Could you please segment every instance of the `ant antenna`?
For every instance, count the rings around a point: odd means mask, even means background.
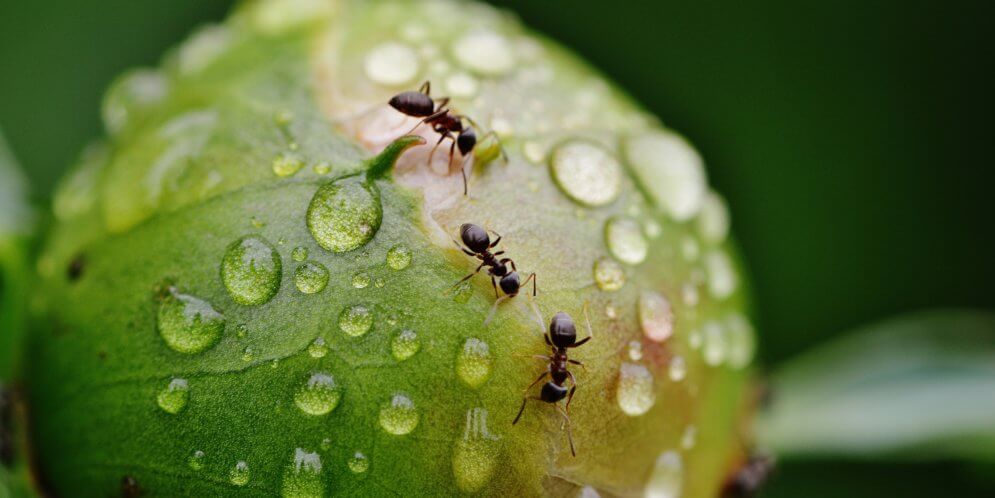
[[[543,318],[539,309],[535,302],[530,300],[529,304],[537,320],[537,323],[539,327],[540,335],[545,335],[545,326]]]
[[[490,323],[494,316],[498,306],[502,302],[510,297],[506,295],[495,300],[489,313],[487,317],[484,322],[485,327]]]
[[[589,317],[588,310],[588,305],[589,303],[586,299],[583,306],[583,313],[585,317],[586,324],[588,331],[590,337],[593,338],[593,331]]]

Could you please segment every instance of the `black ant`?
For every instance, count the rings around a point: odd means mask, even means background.
[[[568,363],[584,367],[581,362],[568,358],[568,350],[582,345],[592,339],[593,335],[585,306],[584,310],[589,336],[577,342],[576,328],[571,317],[562,311],[555,314],[550,322],[548,333],[544,333],[545,343],[551,347],[551,355],[535,355],[534,358],[548,362],[548,368],[526,388],[526,392],[548,376],[552,379],[545,383],[542,388],[539,396],[524,396],[520,410],[514,420],[513,425],[517,424],[523,413],[528,400],[534,400],[553,404],[565,420],[568,439],[572,456],[576,456],[575,449],[570,428],[569,407],[577,387],[576,380],[568,368]],[[566,406],[562,407],[556,403],[566,398]],[[564,385],[568,379],[572,385],[569,389]]]
[[[429,157],[430,163],[436,150],[445,139],[449,138],[452,142],[449,153],[449,168],[452,169],[452,160],[457,146],[464,159],[464,163],[460,168],[462,175],[465,196],[468,192],[465,165],[466,158],[478,143],[478,138],[474,129],[475,123],[467,116],[453,113],[448,107],[450,97],[443,97],[434,102],[430,95],[430,81],[425,81],[418,91],[406,91],[395,95],[389,101],[389,105],[398,111],[409,116],[423,119],[406,134],[409,134],[423,124],[428,124],[440,137]],[[497,139],[496,133],[492,130],[480,138],[486,138],[493,135]],[[500,154],[507,160],[503,147]],[[464,120],[471,124],[464,126]]]
[[[489,267],[488,271],[497,300],[495,306],[503,300],[517,296],[521,287],[531,280],[533,284],[533,296],[536,296],[536,273],[532,273],[522,283],[514,261],[507,257],[499,259],[498,257],[504,254],[503,250],[495,252],[489,251],[498,245],[502,237],[494,231],[496,238],[492,243],[487,230],[477,225],[470,223],[460,225],[460,235],[463,245],[454,240],[463,252],[482,261],[480,265],[471,273],[463,278],[453,286],[455,288],[481,271],[485,266]],[[505,295],[501,297],[498,292],[498,285]],[[511,270],[507,269],[510,263]]]

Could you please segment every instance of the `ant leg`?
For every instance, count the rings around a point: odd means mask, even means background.
[[[533,271],[526,279],[522,284],[523,286],[529,282],[531,280],[532,280],[533,286],[533,294],[534,298],[537,294],[536,287],[536,275]]]
[[[565,410],[568,414],[569,412],[569,407],[575,392],[577,388],[576,381],[573,386],[571,388],[568,394],[567,399]]]
[[[541,401],[541,398],[533,396],[529,397],[523,397],[523,401],[520,409],[513,422],[513,425],[517,424],[520,418],[524,411],[526,404],[528,400],[534,400]]]
[[[586,371],[586,365],[579,361],[571,359],[568,359],[567,361],[572,364],[577,365],[585,369]]]
[[[501,156],[504,162],[508,162],[508,157],[499,136],[493,130],[481,136],[480,140],[481,142],[489,136],[493,136],[498,144]]]
[[[497,246],[500,242],[502,238],[502,236],[496,232],[492,230],[487,230],[497,238],[489,245],[489,248],[493,248]],[[499,254],[501,253],[496,253]]]
[[[551,347],[553,346],[553,344],[550,337],[548,333],[544,333],[544,337],[547,345]]]
[[[499,261],[502,265],[506,263],[510,263],[513,271],[517,272],[517,268],[514,262],[511,258],[504,258]]]
[[[590,335],[589,337],[583,339],[573,344],[574,345],[566,346],[569,348],[574,348],[578,347],[591,340],[591,339]]]
[[[463,182],[464,190],[464,196],[468,195],[468,182],[466,170],[466,159],[464,158],[460,165],[460,169]]]
[[[433,148],[430,154],[428,161],[429,164],[431,164],[435,153],[440,144],[443,142],[448,135],[448,132],[441,134],[439,139]]]
[[[547,376],[551,374],[549,372],[548,370],[544,372],[529,385],[524,391],[526,392],[541,381]]]
[[[568,439],[572,455],[576,456],[574,444],[572,438],[570,419],[569,416],[562,406],[555,404],[556,407],[565,420]]]
[[[532,355],[532,358],[535,359],[548,362],[552,360],[553,359],[549,356],[541,355]]]
[[[420,87],[418,91],[426,95],[430,95],[430,81],[426,80]]]
[[[437,113],[447,108],[448,102],[449,104],[450,98],[448,97],[441,97],[436,101],[437,107],[436,105],[436,110],[435,112]]]
[[[495,296],[496,298],[500,299],[500,295],[498,291],[497,285],[493,273],[491,276],[492,287],[494,288]]]
[[[504,296],[497,299],[492,306],[491,310],[488,315],[484,322],[485,326],[489,324],[493,317],[496,311],[499,304],[503,301],[508,298],[508,296]]]
[[[478,273],[485,265],[484,263],[480,263],[482,264],[478,266],[475,271],[464,277],[462,279],[452,286],[452,288],[454,288],[458,286]]]

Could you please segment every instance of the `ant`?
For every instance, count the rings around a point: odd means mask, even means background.
[[[476,123],[467,116],[453,113],[448,107],[450,97],[443,97],[434,102],[430,95],[430,81],[425,81],[417,91],[406,91],[395,95],[388,102],[391,107],[404,114],[412,117],[423,118],[417,125],[405,134],[409,134],[423,124],[428,124],[440,137],[429,157],[430,163],[436,150],[447,137],[452,141],[449,153],[449,167],[451,171],[454,153],[457,146],[464,159],[460,169],[462,174],[464,190],[464,196],[468,193],[465,163],[469,153],[473,151],[478,142],[478,138],[475,129]],[[491,136],[497,137],[496,132],[492,131],[484,135],[481,139]],[[501,154],[507,161],[507,156],[502,147]],[[464,120],[471,124],[464,126]]]
[[[576,456],[575,448],[573,443],[568,412],[570,404],[577,388],[576,380],[568,368],[568,363],[584,367],[583,363],[568,358],[568,350],[581,346],[593,338],[593,335],[585,304],[584,312],[589,336],[577,342],[576,328],[571,317],[567,313],[561,311],[555,314],[549,325],[549,332],[544,334],[545,343],[551,347],[551,355],[535,355],[534,358],[548,362],[548,368],[525,389],[526,392],[548,376],[552,379],[545,383],[542,388],[539,396],[524,396],[520,410],[514,420],[513,425],[517,424],[523,413],[528,400],[534,400],[553,404],[565,420],[568,439],[572,456]],[[565,398],[567,399],[565,408],[556,404]],[[568,379],[572,385],[569,389],[564,385]]]
[[[517,296],[522,286],[527,284],[531,280],[533,284],[533,296],[536,296],[536,273],[532,273],[522,283],[514,261],[506,257],[498,260],[498,256],[505,254],[503,250],[495,252],[489,251],[498,245],[502,237],[494,231],[496,238],[492,243],[487,230],[475,224],[465,223],[460,226],[460,235],[462,242],[454,241],[466,255],[472,256],[482,261],[480,265],[471,273],[463,278],[453,286],[455,288],[481,271],[485,266],[489,267],[488,271],[497,300],[495,306],[503,300]],[[498,285],[505,295],[501,297],[498,292]],[[507,269],[510,263],[511,270]],[[495,281],[496,277],[500,281]]]
[[[767,455],[754,453],[748,459],[734,474],[729,477],[723,486],[722,498],[746,498],[754,496],[768,479],[775,467],[775,462],[773,458]]]

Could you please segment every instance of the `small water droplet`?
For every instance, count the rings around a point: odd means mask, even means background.
[[[463,382],[472,388],[476,388],[483,384],[489,377],[491,370],[492,359],[490,353],[488,344],[480,339],[474,338],[468,338],[465,342],[459,355],[457,361],[456,369],[459,376]]]
[[[246,337],[248,332],[248,327],[244,324],[238,324],[236,327],[235,331],[236,335],[237,338],[241,339]]]
[[[706,178],[701,158],[693,148],[681,137],[670,132],[654,131],[628,139],[625,145],[625,155],[631,169],[643,187],[658,205],[662,206],[675,220],[685,221],[693,217],[699,210],[703,201],[706,189]]]
[[[656,403],[656,395],[654,385],[653,376],[645,366],[639,364],[623,362],[620,367],[617,389],[617,403],[624,413],[630,416],[637,416],[645,414]]]
[[[191,469],[195,471],[199,471],[204,468],[206,456],[204,452],[200,450],[195,450],[188,458],[188,465]]]
[[[354,305],[343,309],[339,316],[339,328],[348,335],[354,337],[362,336],[370,330],[373,324],[374,319],[371,311],[366,307],[362,305]]]
[[[473,295],[472,286],[468,280],[456,286],[453,292],[453,301],[460,304],[464,304],[468,302]]]
[[[749,365],[753,358],[756,346],[755,341],[755,333],[751,324],[746,318],[738,313],[733,313],[727,317],[725,321],[728,344],[728,355],[729,365],[734,368],[739,369],[743,368]]]
[[[273,298],[279,289],[282,276],[282,261],[274,246],[264,239],[254,236],[246,236],[229,246],[222,261],[221,270],[222,281],[234,301],[239,304],[250,306],[261,305]]]
[[[710,366],[717,366],[723,363],[727,359],[728,347],[724,331],[720,323],[713,321],[703,324],[703,356],[706,363]]]
[[[347,465],[350,471],[356,474],[360,474],[366,472],[369,468],[369,458],[363,453],[358,451],[348,460]]]
[[[382,288],[386,285],[386,281],[383,278],[379,277],[374,279],[374,286],[377,288]]]
[[[655,220],[651,219],[644,222],[644,232],[649,239],[657,239],[662,233],[663,229],[661,225]]]
[[[412,258],[412,254],[410,249],[403,245],[397,245],[390,248],[386,257],[386,261],[389,267],[395,270],[404,270],[410,265]]]
[[[308,248],[303,246],[298,246],[293,249],[291,254],[292,258],[295,262],[303,262],[308,258],[309,252]]]
[[[317,359],[322,358],[328,354],[329,348],[325,341],[322,337],[317,337],[308,347],[308,354],[313,358]]]
[[[735,291],[738,284],[738,280],[736,272],[727,254],[719,249],[706,254],[704,263],[708,277],[708,285],[711,295],[717,299],[723,299],[729,296]]]
[[[253,360],[255,356],[255,352],[253,348],[249,346],[244,348],[242,355],[242,361],[249,362]]]
[[[284,471],[280,494],[284,498],[320,498],[325,496],[325,487],[322,477],[322,465],[320,456],[315,452],[308,452],[301,448],[295,448],[293,461]]]
[[[643,350],[642,343],[638,341],[630,341],[628,345],[628,355],[631,360],[636,361],[642,359],[643,355]]]
[[[229,479],[232,484],[238,486],[244,486],[250,481],[251,473],[247,462],[239,460],[235,465],[230,472]]]
[[[681,293],[684,304],[690,307],[696,306],[699,302],[700,298],[697,286],[691,282],[685,282],[681,288]]]
[[[399,361],[403,361],[409,358],[418,352],[420,348],[420,343],[416,334],[413,330],[407,329],[400,332],[393,340],[391,344],[392,353],[395,359]]]
[[[641,327],[645,337],[656,342],[666,341],[673,333],[674,315],[670,302],[661,294],[651,291],[644,291],[640,296],[638,303],[638,310]]]
[[[395,393],[389,402],[381,406],[379,414],[379,422],[381,427],[387,432],[394,435],[406,435],[413,431],[417,426],[419,418],[418,412],[413,402],[407,394],[403,393]]]
[[[683,464],[680,455],[674,451],[666,451],[659,456],[656,461],[650,477],[645,489],[645,498],[678,498],[681,496],[683,484]]]
[[[359,272],[354,274],[351,281],[354,288],[359,289],[365,288],[369,286],[372,280],[368,273],[363,272]]]
[[[295,285],[300,292],[307,294],[312,294],[320,292],[326,287],[329,279],[329,274],[327,268],[323,265],[319,263],[311,261],[298,266],[295,272],[294,279]]]
[[[615,217],[608,221],[605,227],[606,242],[610,251],[619,261],[632,265],[638,264],[644,261],[648,253],[648,243],[642,234],[639,224],[630,218],[624,217]]]
[[[502,75],[513,69],[515,65],[515,59],[511,44],[503,35],[490,31],[471,31],[454,41],[451,48],[457,62],[467,69],[480,74],[492,76]]]
[[[278,359],[273,359],[270,364],[270,365],[272,369],[276,369],[278,368],[280,364],[280,360]]]
[[[261,220],[257,217],[253,216],[250,220],[250,224],[255,228],[259,229],[265,227],[266,223]]]
[[[668,373],[670,379],[675,382],[679,382],[685,378],[687,373],[687,366],[686,362],[682,356],[676,355],[669,360]]]
[[[325,437],[327,438],[323,438],[320,444],[320,448],[324,451],[327,451],[332,448],[332,444],[333,444],[332,440],[333,439]]]
[[[695,446],[697,437],[697,428],[693,425],[688,425],[685,429],[682,435],[681,442],[682,449],[689,450]]]
[[[336,408],[340,400],[342,390],[331,374],[318,372],[312,374],[307,380],[297,391],[294,398],[295,405],[307,414],[318,416],[327,414]]]
[[[397,42],[385,42],[372,49],[366,56],[364,62],[364,68],[367,77],[374,82],[386,86],[400,86],[413,80],[417,75],[420,69],[418,54],[410,46]]]
[[[157,397],[157,405],[164,411],[170,414],[177,414],[183,410],[186,406],[189,398],[189,387],[186,379],[178,378],[173,378],[166,387],[161,390]]]
[[[315,164],[312,168],[315,174],[320,175],[326,175],[331,172],[331,165],[327,162],[322,161]]]
[[[572,140],[555,147],[550,160],[550,166],[553,179],[566,195],[576,202],[588,206],[601,206],[612,202],[619,194],[621,183],[621,167],[613,155],[599,145],[583,140]]]
[[[703,239],[713,244],[717,244],[723,242],[728,235],[730,226],[730,220],[727,206],[725,201],[720,195],[711,190],[705,197],[697,218],[697,223],[698,231]]]
[[[594,262],[593,272],[595,281],[600,290],[610,292],[617,291],[623,287],[626,281],[625,271],[623,267],[614,260],[607,258],[600,258]]]
[[[311,200],[307,213],[307,225],[314,239],[325,249],[334,252],[346,252],[362,246],[371,240],[378,230],[382,221],[382,208],[379,191],[374,185],[363,183],[357,176],[328,183],[319,188]]]
[[[499,438],[488,431],[487,420],[488,413],[486,409],[477,407],[467,411],[466,416],[466,423],[463,437],[457,440],[453,454],[453,468],[455,480],[459,489],[469,494],[480,490],[491,480],[496,469],[497,459],[500,453]]]
[[[171,349],[181,353],[192,354],[200,353],[214,346],[220,339],[226,323],[225,317],[212,308],[210,304],[203,300],[189,295],[179,293],[175,288],[170,287],[167,294],[161,298],[157,316],[157,327],[161,337]]]
[[[298,154],[291,152],[285,152],[287,153],[282,153],[275,157],[272,162],[272,169],[275,174],[280,177],[288,177],[293,175],[303,168],[305,164],[303,159]]]

